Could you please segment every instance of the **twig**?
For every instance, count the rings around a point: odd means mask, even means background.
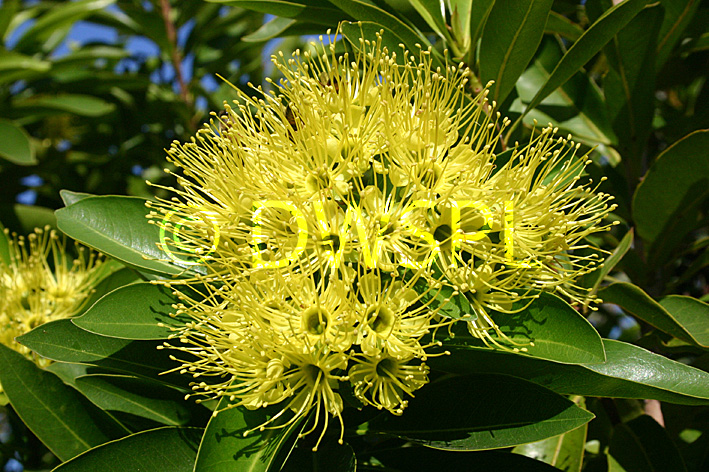
[[[180,91],[180,97],[187,105],[191,106],[192,104],[188,88],[185,82],[182,67],[182,59],[178,48],[176,31],[173,23],[170,18],[171,10],[169,0],[161,0],[161,10],[168,39],[172,47],[171,57],[177,80]]]

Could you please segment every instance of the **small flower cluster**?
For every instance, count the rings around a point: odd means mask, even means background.
[[[491,313],[515,313],[542,290],[557,290],[579,301],[587,295],[573,280],[597,267],[597,257],[582,254],[587,235],[607,229],[599,223],[613,209],[608,196],[581,182],[586,161],[574,155],[578,147],[545,128],[525,146],[516,146],[504,164],[496,163],[495,151],[507,120],[501,120],[484,91],[473,99],[464,94],[470,71],[461,67],[434,68],[431,51],[422,51],[417,59],[405,52],[401,61],[378,41],[362,41],[354,62],[348,54],[336,55],[334,43],[320,52],[295,53],[294,58],[273,57],[283,78],[270,93],[258,88],[259,98],[245,96],[187,144],[175,143],[168,153],[180,189],[167,188],[180,197],[151,204],[151,217],[165,235],[161,248],[181,265],[201,265],[208,273],[193,279],[190,290],[177,290],[176,314],[191,318],[173,337],[182,342],[165,345],[192,355],[183,357],[181,370],[197,377],[217,376],[219,382],[196,381],[194,390],[211,398],[228,396],[235,405],[254,409],[273,404],[285,405],[269,424],[288,410],[295,412],[291,422],[315,409],[315,427],[328,414],[340,418],[343,406],[340,390],[348,382],[359,401],[401,415],[409,396],[428,381],[425,361],[436,341],[435,330],[459,320],[445,317],[441,310],[452,297],[465,297],[472,311],[462,317],[472,335],[509,350]]]
[[[44,229],[37,229],[27,237],[15,235],[11,236],[7,228],[0,237],[5,237],[8,243],[7,259],[0,258],[0,342],[24,355],[29,359],[33,358],[30,350],[16,342],[15,338],[47,322],[76,315],[85,304],[101,276],[104,259],[99,254],[77,244],[78,258],[72,259],[66,252],[64,240],[55,231],[46,226]],[[43,359],[35,359],[39,363],[47,362]]]

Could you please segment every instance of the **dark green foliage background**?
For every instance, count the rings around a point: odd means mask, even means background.
[[[5,390],[0,466],[14,457],[29,471],[320,471],[529,470],[640,472],[709,470],[709,226],[709,2],[705,0],[554,0],[96,0],[27,2],[4,0],[0,14],[0,222],[20,234],[46,223],[116,259],[115,271],[98,287],[94,305],[78,318],[47,323],[18,339],[39,355],[56,361],[45,370],[0,345],[0,382]],[[171,184],[162,170],[171,140],[186,140],[226,101],[236,97],[230,85],[219,80],[216,90],[207,90],[199,79],[218,74],[250,94],[247,80],[260,85],[273,71],[265,57],[275,48],[287,51],[308,46],[302,35],[321,34],[339,25],[346,42],[384,30],[385,44],[433,47],[436,62],[465,63],[475,75],[467,92],[473,95],[492,79],[491,96],[511,124],[504,132],[500,153],[529,138],[535,126],[554,125],[590,152],[589,176],[615,198],[617,226],[592,241],[612,253],[603,268],[580,281],[607,302],[596,311],[570,306],[556,296],[546,295],[501,328],[510,333],[520,329],[535,339],[535,349],[516,354],[491,350],[463,332],[444,342],[453,355],[431,359],[432,383],[421,390],[402,417],[361,409],[345,391],[345,445],[337,445],[334,432],[313,452],[313,437],[295,440],[305,421],[243,438],[243,432],[264,422],[273,411],[231,409],[211,419],[215,404],[184,401],[190,379],[175,373],[160,375],[175,366],[158,347],[167,335],[173,294],[147,281],[180,273],[183,268],[142,257],[157,255],[157,227],[146,224],[144,199],[154,196],[143,180]],[[98,41],[55,55],[78,20],[116,28],[118,41],[109,45]],[[42,178],[36,207],[15,204],[17,195],[28,188],[20,179],[35,174]],[[127,49],[132,38],[147,37],[160,47],[159,56],[135,57]],[[178,44],[174,32],[194,21],[186,40]],[[465,297],[443,312],[459,317]],[[180,69],[185,81],[164,71],[170,66]],[[6,257],[7,241],[0,237],[0,258]],[[30,19],[33,25],[19,35],[16,29]]]

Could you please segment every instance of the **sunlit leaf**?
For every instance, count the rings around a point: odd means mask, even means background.
[[[145,472],[193,472],[194,462],[196,455],[196,448],[203,430],[199,428],[186,428],[164,427],[140,432],[119,440],[111,442],[95,448],[57,467],[53,472],[94,472],[98,471],[113,472],[140,471]]]
[[[171,290],[162,286],[145,282],[124,286],[106,295],[97,302],[82,316],[71,320],[74,324],[87,331],[105,336],[137,340],[166,339],[172,332],[169,327],[184,325],[184,322],[170,316],[170,313],[175,311],[172,307],[177,301]]]
[[[292,448],[296,434],[299,429],[302,418],[284,427],[267,429],[259,433],[258,427],[271,418],[265,409],[248,410],[242,406],[221,411],[210,420],[199,447],[195,470],[201,472],[263,472],[280,470],[282,464],[277,462],[281,450]],[[222,410],[229,404],[229,398],[224,396],[216,410]]]
[[[607,360],[603,363],[580,365],[566,365],[498,351],[464,350],[454,350],[450,356],[431,358],[426,362],[433,368],[462,374],[475,373],[500,373],[527,379],[562,394],[604,397],[654,399],[666,402],[689,405],[709,405],[709,373],[680,363],[630,344],[606,339],[604,344]]]
[[[504,100],[513,88],[517,80],[532,59],[542,38],[544,29],[552,4],[552,0],[510,0],[502,2],[496,2],[490,13],[483,31],[480,48],[480,79],[484,84],[491,80],[495,82],[491,89],[491,98],[499,104]]]

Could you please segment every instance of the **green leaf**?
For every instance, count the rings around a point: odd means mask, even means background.
[[[630,248],[634,239],[634,231],[632,227],[625,235],[612,252],[611,255],[606,258],[600,268],[590,274],[590,275],[595,282],[593,282],[591,293],[596,293],[600,285],[603,280],[623,258]]]
[[[572,45],[551,73],[548,79],[532,99],[526,109],[525,114],[535,108],[546,97],[572,77],[589,61],[623,28],[644,8],[648,0],[626,0],[615,5],[607,11],[585,31],[583,35]],[[517,121],[510,131],[521,121],[524,114]]]
[[[53,60],[52,68],[54,73],[61,72],[70,68],[81,67],[91,67],[97,60],[110,61],[115,64],[121,59],[130,56],[130,52],[123,48],[114,46],[100,45],[91,46],[85,45],[80,48]]]
[[[668,312],[691,338],[696,344],[709,349],[709,304],[703,302],[691,297],[679,295],[671,295],[660,300],[660,305]]]
[[[546,125],[550,123],[564,132],[571,133],[574,139],[593,147],[602,144],[609,145],[617,141],[606,112],[604,99],[599,89],[584,72],[579,72],[555,91],[550,94],[533,110],[524,115],[524,123],[529,126],[535,126],[534,121]],[[519,96],[519,101],[515,100],[509,110],[522,113],[528,108],[525,104],[531,102],[537,92],[549,78],[562,57],[562,52],[558,42],[546,37],[533,63],[521,76],[515,85]]]
[[[500,105],[512,90],[514,85],[533,57],[542,38],[546,22],[553,0],[508,0],[503,2],[496,2],[490,13],[483,31],[480,48],[480,78],[483,84],[491,80],[495,82],[491,89],[491,98]]]
[[[497,314],[494,318],[502,332],[524,349],[520,354],[561,363],[576,364],[599,363],[605,360],[602,338],[588,321],[564,301],[551,294],[541,293],[539,298],[533,301],[525,311],[513,314]],[[455,337],[443,342],[446,348],[485,350],[490,349],[480,340],[466,333],[456,333]],[[496,340],[504,345],[509,345],[505,340],[493,335]]]
[[[265,41],[281,35],[285,31],[290,27],[297,23],[297,20],[290,18],[285,18],[276,16],[261,26],[258,30],[243,37],[242,40],[249,42],[256,42]]]
[[[335,445],[321,448],[314,452],[310,448],[302,447],[297,447],[288,458],[280,472],[306,472],[310,471],[315,472],[321,471],[334,472],[355,472],[357,469],[357,462],[354,450],[347,444],[342,445]]]
[[[124,373],[157,379],[163,382],[181,386],[187,384],[191,378],[174,374],[170,375],[160,375],[164,372],[179,366],[179,364],[169,359],[167,352],[156,349],[163,344],[151,341],[133,341],[96,335],[83,330],[74,325],[69,318],[47,323],[17,338],[17,341],[44,357],[57,361],[75,363],[89,364]]]
[[[566,472],[580,472],[582,467],[588,426],[589,425],[585,424],[571,431],[558,436],[553,437],[531,443],[520,445],[515,447],[512,452],[519,454],[544,462],[553,466]],[[579,401],[583,401],[583,397],[579,397]]]
[[[109,260],[103,265],[111,267],[110,275],[106,277],[95,287],[94,291],[88,298],[86,303],[83,308],[76,316],[82,315],[97,302],[100,298],[116,289],[141,280],[137,272],[131,269],[123,267],[118,261]]]
[[[0,118],[0,157],[4,158],[18,165],[35,165],[37,162],[34,149],[30,141],[30,137],[22,127],[16,125],[11,121]]]
[[[606,74],[603,85],[608,113],[619,141],[618,150],[623,157],[623,162],[632,179],[639,178],[639,163],[646,147],[651,127],[654,110],[655,76],[655,52],[657,36],[662,18],[662,8],[658,5],[644,9],[623,28],[614,40],[605,47],[606,58],[611,67]]]
[[[697,317],[691,316],[684,319],[689,322],[693,329],[699,333],[701,340],[696,338],[665,308],[637,286],[629,283],[616,283],[606,287],[599,292],[599,296],[604,302],[616,304],[628,312],[658,329],[684,341],[706,347],[702,342],[706,342],[706,335],[701,326],[697,326]],[[706,323],[706,318],[699,321]]]
[[[85,330],[99,335],[125,339],[144,340],[167,339],[172,332],[169,326],[184,326],[184,320],[171,317],[170,313],[175,311],[171,306],[178,301],[169,288],[147,282],[142,282],[121,287],[106,295],[93,305],[83,316],[71,319],[74,324]]]
[[[50,70],[51,66],[50,62],[35,57],[22,54],[12,51],[0,51],[0,70],[4,73],[13,72],[18,70],[22,70],[42,73]],[[5,82],[1,78],[0,82]]]
[[[340,21],[350,18],[325,0],[305,0],[297,1],[275,0],[206,0],[210,2],[226,4],[246,9],[286,18],[295,18],[317,23],[332,27]]]
[[[374,37],[384,29],[384,34],[382,37],[382,45],[390,51],[398,52],[396,59],[399,64],[403,64],[404,60],[403,54],[400,54],[402,51],[399,45],[404,43],[403,39],[376,22],[364,21],[359,22],[342,22],[340,25],[340,30],[344,38],[351,43],[352,47],[356,49],[360,49],[362,45],[358,42],[360,38],[370,38]]]
[[[263,472],[280,470],[282,464],[277,461],[280,451],[292,448],[302,417],[286,426],[259,432],[257,428],[271,418],[266,411],[275,412],[277,408],[249,410],[243,407],[236,407],[224,410],[229,404],[229,397],[223,397],[217,408],[218,414],[210,419],[199,447],[198,455],[194,470],[200,472]],[[250,433],[245,437],[246,432]]]
[[[545,29],[545,34],[557,34],[572,41],[576,41],[583,35],[584,31],[581,27],[566,17],[554,11],[551,11],[546,24]]]
[[[85,198],[65,208],[56,211],[59,229],[69,236],[83,243],[130,265],[141,269],[160,274],[180,275],[185,270],[167,261],[167,255],[157,247],[160,236],[158,225],[150,225],[146,216],[149,212],[144,199],[132,197],[104,196],[94,196]]]
[[[445,317],[458,319],[467,315],[471,321],[477,318],[469,301],[463,293],[459,293],[453,294],[454,290],[452,286],[443,286],[439,289],[431,290],[429,282],[420,279],[415,282],[413,287],[420,296],[420,302],[426,305],[430,310],[435,311],[440,315]]]
[[[687,470],[681,455],[665,430],[651,417],[644,415],[625,423],[620,423],[615,426],[611,440],[609,453],[626,472],[669,471],[686,472]]]
[[[60,94],[58,95],[35,95],[13,101],[13,106],[19,109],[27,109],[33,113],[40,111],[55,111],[66,112],[88,117],[96,117],[104,115],[111,112],[115,109],[115,105],[97,97],[87,95],[73,94]]]
[[[65,206],[68,206],[73,204],[88,197],[96,196],[88,193],[75,192],[63,189],[59,192],[62,200]]]
[[[57,228],[57,222],[54,213],[51,209],[43,207],[31,205],[16,204],[13,208],[17,220],[24,233],[31,233],[36,228],[43,228],[46,226],[53,228]]]
[[[103,410],[127,413],[152,420],[166,425],[177,426],[186,424],[190,418],[190,413],[185,404],[184,394],[178,391],[150,381],[128,376],[112,375],[85,375],[75,379],[75,387],[93,403]]]
[[[496,0],[472,0],[472,5],[470,9],[470,25],[471,49],[476,47],[478,41],[481,37],[485,28],[491,12]]]
[[[12,19],[14,18],[20,4],[19,0],[6,0],[0,7],[0,38],[5,39],[5,35],[10,24]]]
[[[193,472],[193,468],[198,441],[203,430],[199,428],[186,428],[164,427],[140,432],[119,440],[108,443],[93,449],[55,468],[52,472],[121,472],[130,471],[153,472]]]
[[[73,24],[95,12],[102,10],[116,1],[114,0],[79,0],[62,6],[62,8],[49,8],[31,27],[27,29],[17,41],[14,49],[22,52],[33,53],[39,46],[44,52],[48,52],[61,43]]]
[[[406,47],[411,54],[418,57],[418,50],[417,43],[421,45],[424,51],[431,43],[417,30],[411,25],[368,0],[331,0],[332,3],[356,20],[364,22],[372,22],[381,25],[384,29],[392,32]],[[434,67],[442,64],[440,55],[434,50],[431,55],[431,57]],[[375,38],[366,36],[364,38],[372,40]]]
[[[658,69],[664,64],[669,57],[674,47],[681,38],[681,35],[694,17],[700,3],[700,0],[660,0],[661,5],[664,7],[664,15],[657,44],[656,65]]]
[[[377,451],[372,454],[376,459],[387,467],[384,471],[394,470],[398,472],[429,472],[434,468],[438,470],[456,472],[476,472],[480,471],[509,472],[559,472],[556,468],[537,460],[508,452],[496,451],[464,452],[447,451],[413,445],[405,447]]]
[[[633,216],[639,236],[649,244],[648,254],[650,259],[659,263],[669,258],[675,246],[695,227],[698,215],[709,196],[709,159],[706,159],[706,149],[709,149],[709,130],[701,130],[690,134],[673,144],[659,155],[637,188],[633,198]]]
[[[94,406],[73,389],[67,386],[54,374],[44,371],[18,353],[0,344],[0,382],[14,409],[22,420],[43,443],[61,460],[67,460],[93,447],[128,433],[123,427],[104,412]]]
[[[537,383],[562,394],[603,397],[653,399],[673,403],[689,405],[709,405],[709,373],[671,360],[634,345],[606,339],[604,345],[607,359],[605,363],[581,365],[565,365],[498,351],[487,352],[478,350],[452,350],[452,355],[427,359],[427,363],[434,369],[463,374],[476,373],[498,373],[516,376]]]
[[[545,388],[515,377],[491,374],[478,374],[449,378],[424,386],[409,403],[403,415],[399,416],[383,413],[368,423],[368,431],[388,434],[417,442],[438,449],[471,451],[506,447],[527,443],[554,436],[575,429],[591,420],[594,415],[561,396]]]
[[[408,0],[409,2],[421,16],[431,28],[436,33],[443,38],[450,40],[450,36],[448,33],[448,27],[442,14],[441,3],[437,0]]]

